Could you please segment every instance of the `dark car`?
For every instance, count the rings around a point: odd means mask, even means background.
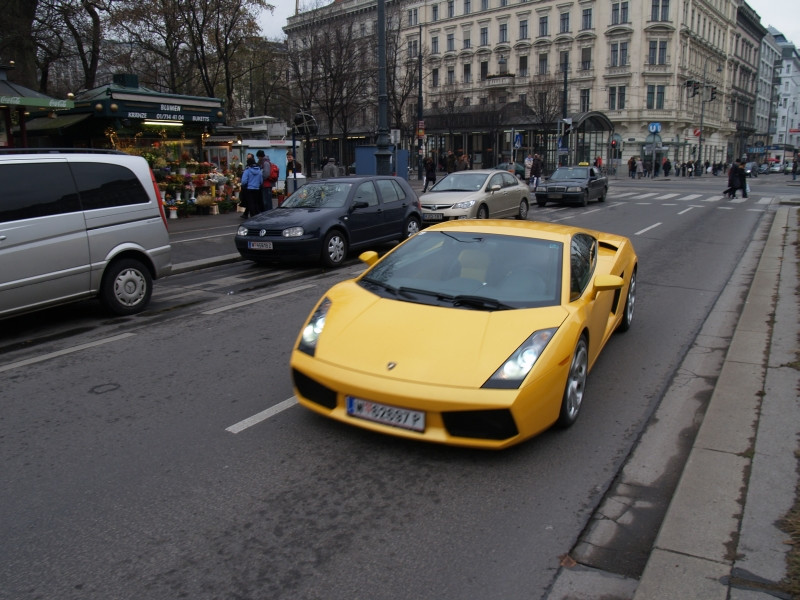
[[[768,174],[769,172],[769,164],[767,163],[763,163],[758,166],[757,173],[760,174]]]
[[[607,194],[608,186],[608,178],[602,175],[597,167],[589,166],[563,166],[556,169],[546,182],[540,183],[535,190],[536,201],[540,207],[545,206],[548,201],[555,202],[572,202],[586,206],[589,200],[594,199],[604,203]]]
[[[261,213],[246,221],[239,227],[235,239],[237,249],[243,258],[259,262],[273,262],[301,259],[319,261],[334,268],[344,261],[349,250],[406,238],[420,231],[421,207],[416,195],[404,179],[390,176],[366,176],[324,179],[308,183],[293,193],[278,208]]]
[[[525,175],[525,169],[523,165],[519,163],[504,162],[499,164],[494,168],[501,170],[512,172],[519,178],[523,179]]]
[[[747,162],[745,165],[745,172],[747,177],[758,177],[758,163],[754,162]]]

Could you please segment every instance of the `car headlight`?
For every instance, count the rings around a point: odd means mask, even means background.
[[[557,327],[535,331],[495,372],[484,384],[483,388],[517,389],[528,374],[543,351],[556,332]]]
[[[242,225],[238,228],[237,232],[237,236],[247,236],[248,234],[248,229],[246,226]]]
[[[566,191],[569,193],[579,193],[583,191],[582,187],[578,186],[570,186],[572,187],[568,187]]]
[[[282,237],[299,237],[303,235],[304,231],[303,227],[291,227],[287,228],[282,231]]]
[[[535,188],[535,192],[546,193],[547,191],[547,187],[545,186],[538,186]]]
[[[318,340],[324,327],[327,314],[332,302],[326,296],[311,316],[304,328],[303,328],[297,349],[311,356],[314,356]]]
[[[474,205],[475,204],[475,200],[466,200],[468,201],[464,201],[456,203],[452,206],[452,208],[457,209],[462,209],[460,210],[468,209]]]

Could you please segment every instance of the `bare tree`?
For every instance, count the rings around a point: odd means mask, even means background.
[[[0,64],[9,64],[14,61],[17,70],[9,76],[12,79],[29,88],[36,88],[36,68],[37,64],[35,38],[33,34],[34,20],[37,9],[37,0],[8,0],[3,6],[4,18],[3,34],[0,38]]]
[[[563,109],[563,81],[557,74],[543,77],[532,78],[529,84],[527,96],[529,106],[536,120],[540,124],[542,129],[550,129],[556,126]]]

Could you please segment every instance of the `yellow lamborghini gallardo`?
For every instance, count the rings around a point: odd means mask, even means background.
[[[291,373],[298,402],[317,413],[360,427],[407,438],[478,448],[504,448],[531,437],[556,424],[565,428],[577,420],[583,401],[587,375],[614,330],[627,331],[634,315],[637,257],[630,241],[622,236],[560,225],[527,221],[495,220],[461,220],[438,224],[422,231],[379,258],[375,252],[366,252],[359,257],[369,266],[360,276],[333,286],[317,304],[299,334],[291,356]]]

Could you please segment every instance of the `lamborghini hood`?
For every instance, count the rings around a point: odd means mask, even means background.
[[[354,282],[345,282],[333,288],[328,294],[331,304],[314,358],[341,368],[400,381],[421,382],[437,385],[480,387],[511,354],[536,330],[560,326],[568,312],[560,306],[514,310],[488,311],[426,305],[381,298],[363,289]]]

